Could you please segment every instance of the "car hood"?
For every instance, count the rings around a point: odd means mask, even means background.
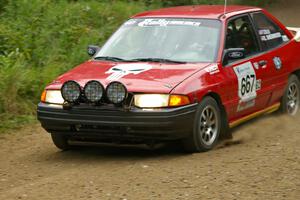
[[[129,92],[139,92],[162,93],[169,93],[175,87],[193,74],[210,65],[209,63],[202,63],[174,64],[138,62],[134,63],[119,63],[103,61],[88,61],[78,66],[59,77],[48,86],[47,89],[60,89],[63,83],[69,80],[77,81],[82,87],[90,80],[96,80],[102,83],[106,87],[111,82],[118,81],[124,84],[127,88]]]

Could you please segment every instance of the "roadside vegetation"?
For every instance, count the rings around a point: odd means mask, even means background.
[[[132,15],[139,12],[155,8],[180,5],[197,4],[222,4],[224,0],[177,0],[173,1],[147,0],[138,0],[134,1],[126,0],[0,0],[0,116],[0,131],[4,129],[16,127],[35,120],[35,109],[40,97],[43,88],[57,76],[78,64],[88,59],[86,52],[86,48],[88,44],[97,44],[101,46],[108,37],[116,30],[118,26]],[[275,1],[269,0],[264,1],[256,0],[229,0],[229,3],[255,5],[265,5]]]

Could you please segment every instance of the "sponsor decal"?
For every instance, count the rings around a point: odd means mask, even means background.
[[[120,64],[116,65],[108,70],[105,74],[112,74],[106,78],[108,79],[106,80],[113,81],[117,80],[129,74],[133,74],[136,75],[149,70],[152,69],[152,66],[148,64],[133,64],[128,63],[124,64]]]
[[[219,69],[217,65],[214,65],[209,67],[205,70],[211,75],[215,74],[219,72]]]
[[[237,111],[240,112],[255,106],[255,102],[256,102],[254,98],[253,100],[251,100],[247,102],[240,102],[238,106]]]
[[[231,52],[228,56],[233,59],[241,58],[245,55],[241,52]]]
[[[158,19],[146,19],[138,23],[138,26],[142,27],[149,26],[170,26],[174,25],[176,26],[180,25],[185,26],[200,26],[201,24],[201,22],[192,21],[180,20],[176,20]]]
[[[276,33],[275,33],[267,35],[261,36],[261,40],[263,41],[267,41],[279,38],[282,38],[282,36],[280,32]]]
[[[126,21],[124,25],[127,26],[133,25],[136,24],[137,20],[133,19],[130,20],[127,21],[127,23]]]
[[[256,75],[255,71],[251,62],[248,62],[241,65],[234,67],[234,70],[238,80],[238,95],[240,99],[240,102],[247,102],[252,100],[256,98],[257,97],[256,88]]]
[[[238,80],[238,94],[240,98],[240,100],[237,108],[237,112],[240,112],[255,106],[257,94],[256,91],[261,90],[261,86],[262,80],[260,79],[256,79],[256,74],[251,62],[247,62],[247,63],[235,67],[234,70],[237,76]],[[253,64],[255,68],[256,64],[258,65],[258,63],[254,64]]]
[[[255,63],[253,63],[254,68],[257,70],[259,69],[259,65],[256,61]]]
[[[266,36],[261,36],[261,41],[267,41],[267,40]]]
[[[280,70],[282,67],[282,62],[280,58],[278,57],[274,57],[273,60],[275,66],[277,70]]]
[[[256,89],[257,91],[261,89],[261,85],[262,81],[263,80],[259,79],[256,81]]]
[[[173,88],[172,85],[168,84],[164,84],[164,86],[170,89]]]
[[[271,34],[271,31],[268,29],[262,29],[260,30],[259,31],[259,35],[267,35]]]
[[[289,38],[285,35],[283,35],[282,38],[283,42],[288,42],[289,40]]]
[[[282,35],[280,32],[272,33],[271,32],[269,29],[261,29],[263,30],[259,30],[259,34],[262,41],[267,41],[279,38],[283,38],[281,39],[285,42],[289,41],[289,39],[286,35]]]
[[[271,40],[279,38],[283,37],[282,36],[280,32],[276,33],[274,33],[272,34],[266,35],[267,40]]]

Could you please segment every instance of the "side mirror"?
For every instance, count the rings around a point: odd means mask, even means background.
[[[91,45],[89,45],[87,49],[87,51],[88,55],[92,57],[93,56],[101,49],[99,46]]]
[[[246,52],[244,48],[232,48],[224,50],[223,59],[223,65],[227,65],[231,61],[233,61],[245,58],[245,56]]]

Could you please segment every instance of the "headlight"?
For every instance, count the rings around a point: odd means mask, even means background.
[[[106,95],[109,101],[115,104],[119,104],[123,102],[126,99],[127,95],[127,90],[125,86],[122,83],[118,82],[111,82],[107,87],[106,91]]]
[[[46,103],[55,104],[63,104],[64,102],[64,100],[61,94],[61,91],[59,90],[45,90],[42,95],[41,97],[41,101]]]
[[[85,85],[84,90],[84,94],[87,100],[93,103],[99,102],[102,98],[104,89],[102,85],[102,84],[97,81],[90,81]]]
[[[68,81],[64,83],[61,89],[61,93],[64,100],[70,103],[74,103],[79,100],[81,93],[81,88],[79,84],[77,82],[73,81]]]
[[[182,106],[185,105],[190,104],[189,98],[186,96],[182,95],[178,95],[158,94],[136,94],[138,95],[134,95],[134,102],[135,106],[142,108],[153,108],[172,107]]]
[[[142,94],[138,95],[134,95],[134,103],[137,107],[146,108],[166,107],[168,106],[169,99],[169,95],[165,94]]]

